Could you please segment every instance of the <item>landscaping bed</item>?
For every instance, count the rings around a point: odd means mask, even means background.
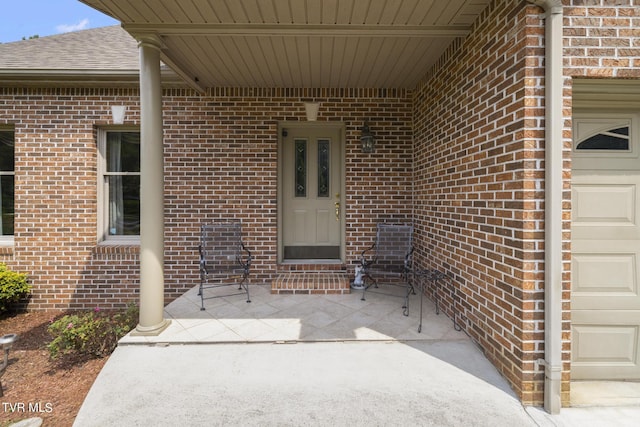
[[[108,358],[94,358],[87,356],[72,356],[51,360],[47,345],[53,340],[47,329],[49,325],[69,312],[34,312],[0,315],[0,336],[11,333],[18,333],[18,338],[9,354],[9,364],[1,379],[5,395],[0,398],[0,427],[5,427],[23,419],[39,417],[44,420],[43,426],[53,426],[58,427],[71,426],[93,382]]]

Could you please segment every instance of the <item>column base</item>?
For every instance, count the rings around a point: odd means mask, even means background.
[[[130,333],[131,336],[157,336],[162,332],[171,324],[171,320],[164,319],[158,324],[153,326],[147,327],[142,326],[138,324],[138,326],[133,330]]]

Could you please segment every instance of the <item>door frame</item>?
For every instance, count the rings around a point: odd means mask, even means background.
[[[345,207],[346,203],[345,185],[346,169],[345,165],[346,147],[346,125],[342,122],[314,122],[292,121],[279,121],[277,130],[278,140],[277,183],[277,263],[300,264],[316,263],[315,260],[284,260],[284,256],[283,219],[283,180],[282,174],[283,168],[283,157],[284,143],[283,132],[294,128],[299,129],[328,129],[337,130],[341,139],[340,162],[339,168],[341,177],[340,190],[341,197],[340,212],[340,218],[342,218],[340,226],[340,259],[317,261],[317,263],[330,264],[340,263],[344,265],[346,257],[346,250],[345,246],[346,240],[346,228]]]

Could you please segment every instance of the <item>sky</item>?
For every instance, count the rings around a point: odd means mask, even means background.
[[[42,37],[46,36],[92,28],[115,25],[119,22],[93,9],[77,0],[0,0],[2,12],[0,16],[0,43],[4,43],[22,40],[23,37],[28,38],[35,35]]]

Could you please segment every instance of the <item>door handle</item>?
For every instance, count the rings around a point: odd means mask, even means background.
[[[336,221],[339,221],[340,219],[340,202],[335,202],[334,207],[335,205],[335,211]]]

